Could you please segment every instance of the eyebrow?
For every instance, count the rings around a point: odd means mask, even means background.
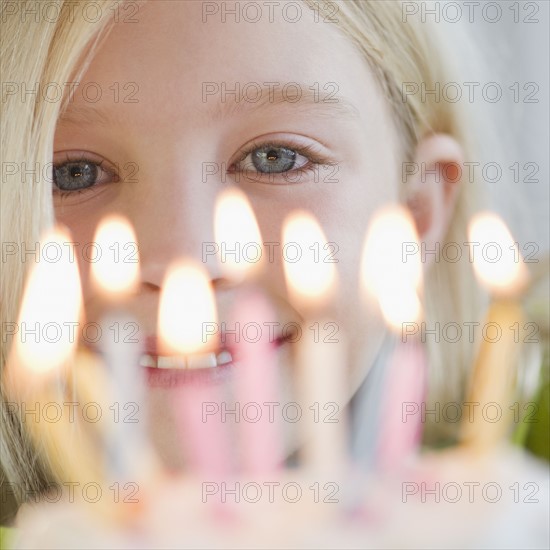
[[[352,120],[358,120],[360,113],[356,106],[349,100],[331,90],[327,92],[319,88],[293,82],[293,87],[285,92],[285,88],[265,86],[254,87],[251,93],[247,93],[244,98],[244,89],[237,88],[237,92],[243,96],[238,101],[235,92],[235,88],[225,90],[225,96],[229,97],[229,101],[220,98],[220,93],[213,94],[212,99],[216,100],[216,107],[211,110],[211,118],[216,119],[264,110],[268,107],[288,106],[290,108],[300,108],[322,116],[332,117],[336,116],[341,119]],[[203,103],[208,103],[209,99],[204,97],[204,87],[203,89]]]
[[[297,85],[288,91],[267,86],[255,88],[256,96],[248,96],[237,101],[234,93],[228,90],[224,94],[231,99],[221,101],[218,93],[210,99],[202,97],[203,104],[216,100],[215,105],[208,113],[209,119],[216,120],[267,110],[269,108],[280,108],[284,106],[294,110],[300,110],[329,118],[336,117],[342,120],[356,121],[360,116],[359,110],[353,103],[344,97],[332,92],[328,92],[296,83],[292,83]],[[96,106],[88,105],[80,106],[71,104],[59,117],[58,124],[66,126],[97,125],[107,127],[115,125],[122,125],[122,120],[117,116],[117,111],[107,113]],[[296,92],[297,86],[300,91],[299,98]]]
[[[108,126],[114,123],[116,124],[121,122],[115,117],[109,116],[102,110],[94,106],[85,105],[87,106],[71,106],[61,113],[57,122],[61,125],[74,125],[76,126],[89,124],[87,125],[95,124],[103,126]]]

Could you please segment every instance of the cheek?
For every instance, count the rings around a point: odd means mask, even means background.
[[[91,296],[90,281],[90,266],[99,253],[104,255],[105,251],[100,251],[94,243],[94,235],[97,224],[99,220],[95,216],[91,216],[68,214],[64,212],[62,207],[55,207],[55,211],[56,221],[66,226],[70,230],[74,243],[74,254],[80,271],[83,295],[85,301]]]

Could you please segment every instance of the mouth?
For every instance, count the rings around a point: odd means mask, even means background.
[[[212,352],[202,354],[186,355],[177,355],[173,356],[159,355],[152,353],[145,353],[141,355],[139,362],[141,367],[151,368],[166,369],[183,370],[208,369],[226,366],[233,363],[233,355],[229,350],[225,349],[216,353]]]
[[[222,383],[230,377],[237,364],[229,350],[220,350],[222,351],[182,356],[169,356],[146,353],[140,357],[140,366],[146,370],[146,380],[149,387],[156,387],[167,388],[190,384],[211,384]]]
[[[139,356],[136,367],[144,370],[146,384],[150,387],[172,387],[190,384],[211,384],[227,382],[239,364],[239,343],[232,342],[230,346],[226,344],[214,351],[184,355],[166,355],[159,353],[156,336],[150,336],[145,339],[144,351]],[[293,332],[284,336],[280,336],[270,341],[272,349],[276,351],[289,342],[296,342],[296,336]],[[94,354],[102,356],[102,349],[96,345],[85,342],[84,347]],[[225,334],[219,339],[223,342],[229,339]]]
[[[234,370],[239,368],[239,345],[233,343],[231,347],[222,347],[215,351],[185,355],[163,355],[158,352],[156,337],[148,337],[146,341],[146,351],[140,357],[138,365],[146,370],[147,384],[151,387],[173,387],[193,383],[208,384],[222,383],[228,381]],[[293,339],[293,335],[281,336],[271,342],[274,350],[276,350]]]

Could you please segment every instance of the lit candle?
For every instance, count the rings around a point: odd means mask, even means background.
[[[238,426],[240,437],[244,471],[251,474],[265,474],[277,470],[282,462],[282,448],[280,418],[281,404],[280,400],[281,394],[276,352],[276,343],[270,339],[269,324],[275,322],[273,309],[267,299],[256,290],[241,294],[233,316],[235,324],[243,329],[235,346],[237,367],[235,372],[234,383],[236,398],[241,408],[241,418]]]
[[[209,334],[210,324],[217,325],[217,314],[213,292],[207,273],[201,265],[188,260],[183,260],[170,266],[163,283],[159,309],[159,345],[162,352],[168,354],[185,355],[206,353],[217,348],[218,338],[216,330]]]
[[[365,458],[370,462],[374,459],[378,467],[388,470],[397,468],[418,448],[422,431],[420,409],[426,390],[426,358],[422,347],[417,338],[405,335],[405,323],[417,324],[421,317],[421,305],[417,294],[421,283],[422,270],[419,255],[403,260],[403,243],[417,243],[418,239],[411,215],[405,208],[396,205],[383,208],[373,217],[366,237],[362,261],[362,277],[363,289],[377,301],[387,325],[398,338],[382,377],[382,397],[379,411],[369,411],[376,416],[379,425],[371,436],[378,438],[377,444],[370,449],[376,454]],[[416,414],[407,416],[408,407],[412,407]]]
[[[471,220],[469,228],[469,238],[472,248],[473,265],[480,282],[489,289],[493,297],[485,321],[483,338],[472,372],[467,403],[473,403],[473,419],[467,414],[461,425],[461,440],[468,448],[483,451],[490,450],[503,440],[512,423],[511,401],[513,394],[521,344],[514,327],[523,328],[524,314],[517,297],[526,285],[528,278],[528,274],[517,247],[507,227],[497,215],[490,213],[480,213]],[[502,418],[484,418],[482,412],[489,403],[494,403],[493,409],[498,408],[497,413],[502,413]],[[494,249],[502,255],[497,262],[492,255]],[[491,243],[492,251],[488,251],[487,243]]]
[[[264,251],[260,232],[256,218],[246,195],[236,187],[230,187],[222,192],[217,198],[215,209],[215,215],[214,230],[216,242],[216,247],[221,269],[227,279],[235,283],[239,283],[249,279],[254,279],[260,273],[264,260]]]
[[[77,344],[77,339],[74,335],[75,330],[61,330],[59,339],[44,337],[47,333],[46,327],[50,325],[58,329],[64,328],[80,321],[82,306],[80,276],[75,258],[70,256],[67,244],[72,242],[68,231],[60,227],[56,227],[44,234],[41,240],[42,245],[59,252],[59,256],[49,261],[43,258],[31,269],[21,304],[18,327],[37,328],[35,335],[24,342],[17,338],[14,344],[14,350],[19,360],[19,367],[32,374],[27,382],[42,384],[47,376],[57,376],[61,368],[67,368],[73,358]]]
[[[275,410],[279,411],[280,383],[277,368],[276,341],[269,329],[276,323],[275,314],[269,301],[258,288],[251,288],[251,283],[257,276],[261,267],[263,251],[260,231],[253,211],[244,193],[236,188],[230,188],[218,196],[215,215],[215,232],[223,272],[228,279],[241,285],[235,291],[235,302],[230,325],[238,331],[233,349],[237,366],[233,380],[237,403],[243,408],[238,428],[240,438],[243,469],[250,474],[265,474],[276,470],[282,462],[282,446],[279,422],[275,418]],[[232,250],[237,255],[223,254]],[[244,282],[248,286],[243,290]],[[235,258],[228,262],[227,258]]]
[[[99,258],[91,264],[91,278],[96,290],[104,295],[112,302],[116,302],[126,299],[137,289],[139,282],[139,259],[137,249],[137,240],[133,229],[129,221],[120,215],[110,215],[102,220],[98,226],[95,234],[94,241],[98,249]]]
[[[111,215],[101,221],[97,228],[94,240],[101,257],[91,264],[91,281],[98,294],[104,297],[109,309],[100,324],[102,331],[99,347],[108,372],[108,386],[97,392],[98,397],[108,406],[104,412],[108,417],[106,432],[107,475],[111,481],[136,482],[147,473],[147,462],[151,460],[146,433],[147,415],[144,372],[140,364],[142,347],[137,336],[139,328],[135,319],[124,310],[124,303],[135,291],[139,282],[139,259],[136,252],[137,240],[130,223],[121,216]]]
[[[48,250],[48,259],[43,258],[32,267],[26,283],[18,320],[19,335],[15,338],[6,369],[4,383],[22,403],[40,407],[36,415],[28,415],[24,420],[37,448],[43,450],[54,470],[64,473],[65,480],[90,482],[98,477],[94,460],[97,456],[86,440],[80,440],[74,417],[63,403],[72,401],[72,396],[66,395],[67,379],[72,375],[71,368],[74,360],[82,311],[82,301],[80,277],[76,260],[68,244],[74,242],[67,230],[57,226],[44,234],[40,239],[41,249]],[[44,406],[54,403],[61,416],[54,422],[46,422]],[[20,336],[27,333],[25,339]]]
[[[213,291],[207,273],[202,266],[186,259],[170,266],[163,284],[159,312],[158,329],[160,350],[165,353],[179,355],[187,365],[187,369],[192,369],[193,355],[197,356],[214,354],[218,344],[217,331],[210,335],[204,328],[217,324],[217,313]],[[186,453],[191,470],[215,480],[221,479],[229,471],[231,464],[230,448],[225,427],[221,421],[221,415],[212,413],[220,410],[223,400],[219,387],[215,380],[202,381],[198,379],[180,385],[175,393],[174,406],[176,410],[182,450]]]
[[[284,266],[288,291],[292,304],[305,313],[304,328],[298,347],[298,390],[303,415],[300,424],[304,427],[303,438],[304,442],[303,457],[305,466],[318,473],[327,474],[338,474],[343,471],[347,454],[346,445],[346,419],[343,409],[346,402],[346,381],[348,376],[345,349],[346,344],[342,329],[321,314],[334,296],[336,283],[336,271],[333,263],[322,262],[313,254],[313,249],[322,250],[327,242],[322,230],[313,216],[303,210],[289,214],[283,225],[283,241],[289,251],[291,246],[302,255],[296,262],[285,261]],[[335,335],[333,328],[338,328]]]

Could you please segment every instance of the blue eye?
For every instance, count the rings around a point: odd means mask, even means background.
[[[239,162],[235,166],[239,171],[250,172],[255,172],[271,174],[282,173],[302,168],[310,162],[311,160],[299,154],[294,150],[287,147],[275,145],[266,145],[256,148],[250,152]]]
[[[70,192],[83,191],[99,184],[118,181],[118,177],[112,172],[102,167],[103,163],[82,158],[83,159],[69,159],[65,162],[55,164],[53,168],[53,179],[56,189],[62,192]]]
[[[265,173],[276,173],[285,172],[292,169],[295,166],[297,154],[292,150],[282,147],[264,147],[255,151],[251,154],[254,167],[260,172]]]
[[[86,162],[70,162],[54,168],[53,174],[55,184],[59,189],[68,191],[84,189],[90,187],[96,183],[99,170],[97,164]]]

